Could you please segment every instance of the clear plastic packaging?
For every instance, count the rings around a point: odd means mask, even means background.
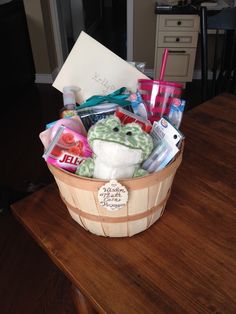
[[[164,168],[163,163],[168,164],[169,162],[172,158],[170,154],[172,153],[172,149],[168,142],[164,141],[158,147],[157,146],[147,160],[143,163],[142,168],[146,170],[150,173],[157,171],[163,168]],[[176,153],[177,152],[180,150],[176,149]]]
[[[182,85],[180,84],[169,82],[151,80],[141,79],[138,82],[138,91],[140,92],[141,96],[146,108],[147,112],[148,118],[152,123],[161,119],[161,117],[165,115],[168,116],[170,110],[170,106],[174,98],[180,98],[182,93]]]
[[[152,129],[151,134],[155,148],[147,160],[143,163],[142,168],[146,170],[150,173],[158,171],[162,169],[171,162],[171,161],[176,155],[179,151],[179,147],[180,143],[184,137],[177,129],[175,129],[166,119],[162,118],[158,122],[154,122],[153,128]]]
[[[148,133],[150,132],[152,128],[152,123],[151,125],[150,121],[146,120],[143,118],[122,108],[120,107],[118,107],[115,112],[115,116],[117,116],[123,124],[134,122],[140,125],[144,131]]]
[[[146,63],[144,62],[140,62],[128,61],[128,63],[137,68],[140,72],[144,73],[145,71]]]
[[[77,111],[78,116],[80,117],[86,130],[88,131],[90,127],[96,123],[98,121],[105,118],[110,115],[113,115],[119,106],[118,104],[110,103],[104,103],[96,106],[83,108],[78,110]],[[124,106],[127,110],[132,111],[132,109],[131,105]]]

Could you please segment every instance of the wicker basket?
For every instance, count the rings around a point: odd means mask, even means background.
[[[163,213],[166,203],[170,193],[171,187],[176,171],[182,160],[183,148],[180,153],[173,162],[164,169],[158,172],[139,178],[118,180],[128,191],[128,202],[123,208],[112,212],[100,206],[98,199],[98,189],[109,181],[92,179],[81,177],[57,168],[49,164],[48,166],[55,179],[59,189],[61,197],[65,204],[72,218],[85,229],[96,235],[114,237],[121,237],[132,236],[145,230],[160,218]]]

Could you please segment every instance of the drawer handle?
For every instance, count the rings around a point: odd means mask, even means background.
[[[180,38],[176,38],[176,42],[179,42],[180,40]]]
[[[183,22],[179,21],[178,20],[177,25],[181,25],[182,23]]]
[[[187,52],[184,50],[168,50],[169,53],[173,53],[182,54]]]

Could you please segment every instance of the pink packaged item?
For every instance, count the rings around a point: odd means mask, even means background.
[[[69,128],[82,135],[86,136],[87,134],[87,133],[79,116],[73,116],[75,117],[67,118],[63,118],[55,122],[55,123],[51,128],[51,140],[55,135],[60,126],[63,125]]]
[[[87,158],[92,156],[92,152],[87,141],[87,138],[65,126],[60,126],[57,131],[53,139],[48,148],[45,152],[43,156],[46,162],[50,163],[56,167],[61,168],[74,173],[83,160]]]

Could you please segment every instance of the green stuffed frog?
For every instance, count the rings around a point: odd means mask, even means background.
[[[110,116],[99,121],[90,128],[88,134],[88,141],[92,149],[94,154],[93,158],[86,159],[78,168],[76,172],[79,176],[91,177],[108,180],[111,179],[121,179],[142,176],[149,173],[140,167],[141,163],[148,158],[153,148],[153,142],[151,136],[142,130],[141,126],[135,123],[130,123],[123,126],[118,118],[114,116]]]

